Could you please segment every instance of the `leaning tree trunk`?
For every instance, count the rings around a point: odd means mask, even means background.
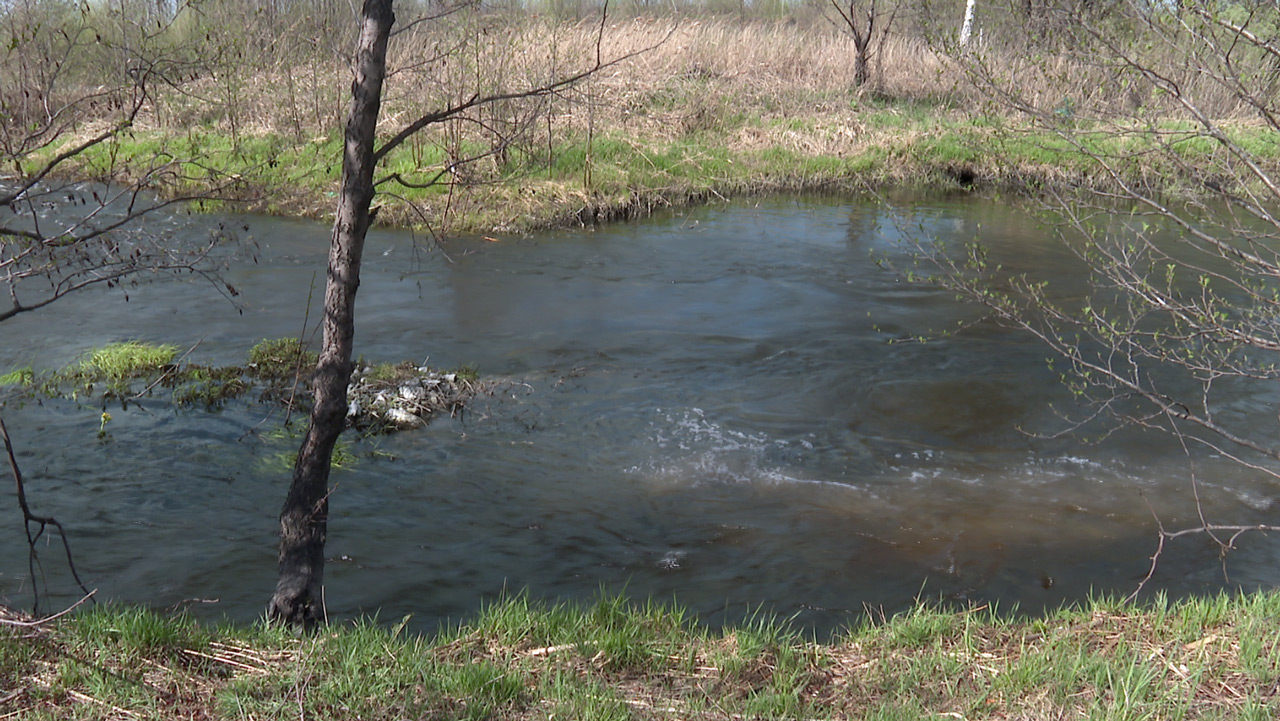
[[[333,448],[345,425],[354,333],[354,306],[365,239],[370,223],[369,209],[373,197],[374,141],[386,64],[387,43],[394,20],[391,0],[365,0],[361,15],[361,30],[356,53],[352,98],[346,128],[341,192],[331,239],[324,310],[323,343],[314,379],[314,406],[295,466],[291,486],[280,517],[279,582],[267,610],[271,619],[309,627],[323,620],[322,592],[328,505],[328,480]]]

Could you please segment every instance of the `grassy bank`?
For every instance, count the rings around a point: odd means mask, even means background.
[[[858,118],[856,132],[840,119],[801,115],[783,120],[753,115],[734,118],[690,137],[672,138],[631,134],[621,128],[604,130],[589,139],[576,135],[555,139],[548,157],[521,156],[472,178],[451,179],[428,188],[396,188],[393,195],[378,196],[380,225],[426,228],[443,233],[521,232],[643,217],[657,209],[772,193],[815,192],[857,193],[896,190],[1005,191],[1032,195],[1043,189],[1102,185],[1110,180],[1103,169],[1062,137],[997,118],[963,118],[951,107],[913,103],[874,103],[851,114]],[[140,130],[98,149],[64,169],[79,177],[108,179],[135,165],[145,165],[159,152],[211,162],[240,179],[221,200],[196,203],[203,210],[229,209],[323,219],[331,216],[339,183],[341,143],[337,135],[297,143],[271,133],[234,142],[213,130],[175,139],[158,130]],[[1198,177],[1208,175],[1190,142],[1180,164],[1154,151],[1155,144],[1141,134],[1118,138],[1100,128],[1090,147],[1112,158],[1140,188],[1177,193],[1200,190]],[[451,162],[444,151],[422,152],[402,148],[389,155],[384,172],[434,176]],[[224,176],[203,176],[192,167],[158,186],[165,193],[201,193]],[[1262,161],[1280,165],[1280,138],[1242,128],[1241,135],[1254,141]]]
[[[309,639],[265,627],[210,627],[133,608],[97,608],[46,624],[15,627],[19,614],[6,611],[0,630],[0,718],[275,719],[734,719],[743,718],[902,719],[1271,719],[1280,713],[1280,593],[1132,606],[1100,600],[1039,619],[1024,619],[983,608],[958,611],[921,607],[889,619],[874,618],[828,643],[813,643],[781,622],[762,616],[723,631],[702,630],[678,610],[606,597],[585,607],[537,605],[520,596],[488,607],[473,622],[430,639],[406,633],[402,624],[340,623]]]
[[[609,23],[601,36],[604,60],[626,58],[585,82],[546,98],[503,101],[429,128],[382,161],[378,222],[450,232],[519,231],[632,217],[663,207],[775,191],[887,189],[893,187],[1035,189],[1106,182],[1108,173],[1065,138],[1017,118],[970,87],[960,71],[919,38],[890,36],[880,53],[874,83],[859,87],[850,82],[851,39],[828,24],[635,19]],[[182,93],[158,94],[130,131],[69,163],[59,172],[105,180],[142,177],[167,193],[193,193],[231,183],[223,196],[242,209],[319,218],[332,213],[340,172],[340,91],[348,84],[344,68],[312,63],[303,69],[280,60],[236,68],[234,101],[217,102],[228,76],[196,78]],[[487,16],[423,29],[390,60],[397,71],[384,104],[384,138],[419,115],[476,95],[519,90],[577,71],[594,56],[597,25],[526,20],[514,23]],[[1213,174],[1214,147],[1192,128],[1153,118],[1148,127],[1071,121],[1076,142],[1108,158],[1114,169],[1145,187],[1173,190]],[[1240,123],[1239,138],[1262,165],[1280,162],[1280,136]],[[1041,78],[1033,91],[1049,104],[1066,102],[1093,81],[1083,67],[1064,88]],[[426,73],[417,49],[447,43],[456,48],[448,68]],[[64,142],[28,158],[29,170],[64,147]]]

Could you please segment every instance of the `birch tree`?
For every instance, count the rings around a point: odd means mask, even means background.
[[[958,40],[961,48],[967,47],[971,38],[972,33],[976,0],[966,0],[965,10]]]

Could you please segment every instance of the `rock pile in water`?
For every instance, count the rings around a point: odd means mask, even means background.
[[[451,417],[462,410],[467,402],[477,393],[478,385],[473,376],[456,372],[444,372],[425,366],[418,367],[410,363],[394,366],[359,367],[354,372],[348,390],[348,425],[366,432],[387,432],[416,428],[426,424],[435,414],[448,413]]]

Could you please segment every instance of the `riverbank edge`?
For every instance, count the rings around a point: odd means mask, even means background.
[[[399,719],[403,718],[602,719],[874,718],[879,719],[1203,718],[1274,719],[1280,710],[1280,592],[1269,592],[1169,601],[1161,596],[1136,604],[1099,598],[1037,618],[983,606],[958,608],[924,602],[890,618],[870,608],[847,633],[820,644],[774,616],[756,612],[734,627],[708,631],[678,607],[603,595],[593,603],[545,605],[518,594],[489,604],[471,621],[430,638],[404,631],[408,617],[395,624],[373,620],[334,623],[310,638],[260,624],[213,626],[135,606],[81,607],[76,613],[44,623],[10,609],[0,609],[0,717],[30,719],[126,718],[137,719],[208,718]]]
[[[1104,168],[1055,132],[983,120],[961,121],[942,115],[925,119],[916,127],[870,129],[833,154],[799,152],[772,144],[736,151],[729,136],[708,136],[679,141],[629,138],[612,143],[608,134],[595,141],[607,161],[597,161],[590,172],[578,165],[523,169],[480,182],[378,195],[376,223],[380,227],[425,230],[438,237],[498,233],[520,234],[630,220],[720,201],[784,194],[846,194],[889,197],[902,193],[1036,195],[1041,193],[1101,189],[1114,185],[1110,173],[1120,166],[1130,187],[1157,194],[1199,196],[1206,192],[1203,179],[1211,174],[1209,152],[1183,154],[1176,161],[1143,152],[1142,139],[1128,137],[1110,153],[1132,153],[1134,162]],[[199,140],[140,129],[58,168],[62,180],[135,182],[157,150],[177,156],[184,145],[223,149],[200,160],[201,167],[217,167],[219,171],[150,178],[147,185],[165,196],[213,196],[193,203],[198,210],[215,212],[224,210],[320,220],[331,218],[339,184],[338,137],[295,143],[279,135],[265,135],[233,144],[208,130]],[[1280,165],[1280,158],[1259,158],[1260,165]],[[570,141],[560,149],[565,154],[579,146]],[[657,157],[667,158],[661,170],[653,164]],[[393,153],[386,162],[393,166],[400,160]]]

